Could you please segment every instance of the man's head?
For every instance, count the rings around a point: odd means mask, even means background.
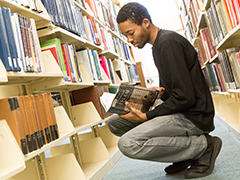
[[[128,3],[121,8],[117,16],[117,22],[122,33],[124,35],[128,38],[128,41],[132,43],[135,47],[142,48],[145,44],[149,42],[150,35],[150,31],[149,30],[152,24],[152,21],[147,9],[142,5],[138,3],[132,2]]]

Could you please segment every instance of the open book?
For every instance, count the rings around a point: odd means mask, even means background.
[[[124,114],[129,112],[129,109],[125,106],[125,101],[127,101],[135,108],[139,110],[144,113],[147,112],[154,103],[158,96],[159,92],[160,91],[156,90],[136,86],[128,85],[123,85],[121,84],[116,94],[113,94],[105,92],[103,94],[100,98],[101,103],[107,112],[119,114]]]

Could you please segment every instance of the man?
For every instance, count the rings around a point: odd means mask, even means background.
[[[110,131],[120,137],[118,144],[120,151],[125,155],[131,158],[138,159],[162,162],[173,162],[173,164],[165,168],[167,174],[177,173],[186,170],[185,177],[189,179],[203,177],[209,175],[213,171],[216,159],[222,146],[221,138],[209,136],[209,132],[214,131],[213,117],[214,119],[214,108],[210,92],[203,75],[198,60],[197,53],[190,43],[182,36],[174,32],[158,28],[153,24],[150,16],[146,8],[138,3],[128,3],[121,8],[117,16],[117,22],[122,33],[134,47],[143,48],[147,42],[153,45],[152,50],[154,61],[159,73],[160,87],[151,87],[160,90],[160,97],[164,102],[146,113],[144,113],[134,108],[127,102],[125,103],[130,110],[129,114],[121,115],[116,115],[109,119],[108,124]]]

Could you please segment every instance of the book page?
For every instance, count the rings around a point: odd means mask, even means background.
[[[111,106],[112,103],[115,96],[115,94],[110,93],[106,92],[105,91],[101,97],[100,96],[100,101],[106,112],[108,111]]]

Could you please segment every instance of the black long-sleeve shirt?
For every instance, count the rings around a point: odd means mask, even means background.
[[[165,87],[165,93],[163,98],[162,96],[163,103],[158,106],[154,109],[146,113],[148,119],[151,119],[157,116],[167,115],[175,113],[182,113],[192,122],[199,128],[205,131],[212,131],[214,128],[213,120],[214,116],[214,108],[210,92],[199,64],[198,59],[197,53],[189,41],[182,36],[175,32],[161,29],[158,33],[157,37],[153,45],[152,50],[155,63],[159,73],[160,87]]]

